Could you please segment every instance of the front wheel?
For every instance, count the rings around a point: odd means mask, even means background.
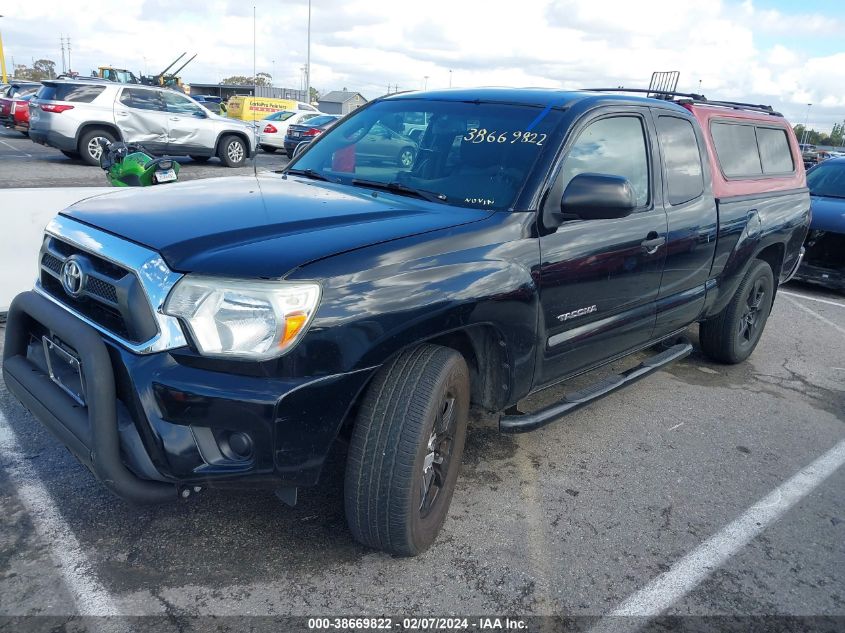
[[[711,358],[717,361],[730,364],[740,363],[748,358],[759,342],[770,312],[774,296],[774,279],[772,270],[768,263],[757,259],[747,273],[730,302],[718,315],[701,323],[699,333],[700,342],[703,352]]]
[[[424,344],[401,354],[379,371],[362,402],[350,444],[345,477],[345,510],[350,529],[357,540],[368,546],[403,556],[414,556],[426,550],[436,538],[445,520],[454,490],[465,442],[470,390],[468,369],[463,357],[454,350],[436,345]]]
[[[234,135],[224,136],[220,143],[219,156],[222,162],[228,167],[241,167],[245,162],[247,158],[247,150],[245,142],[239,137]]]

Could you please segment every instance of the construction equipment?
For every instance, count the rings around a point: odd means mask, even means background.
[[[103,79],[120,83],[135,84],[141,83],[137,76],[129,70],[117,68],[110,66],[99,66],[96,72],[96,76]]]
[[[178,57],[162,71],[153,76],[146,76],[142,77],[142,83],[149,85],[154,85],[173,88],[184,92],[184,88],[181,79],[178,75],[197,55],[196,53],[186,61],[178,68],[172,72],[167,72],[172,68],[188,53],[184,52]]]

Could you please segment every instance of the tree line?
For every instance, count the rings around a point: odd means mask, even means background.
[[[845,120],[841,123],[834,123],[831,133],[820,132],[814,129],[806,129],[803,124],[798,124],[793,127],[796,136],[800,142],[816,145],[839,147],[845,145]]]

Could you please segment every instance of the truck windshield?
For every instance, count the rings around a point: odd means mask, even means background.
[[[561,117],[561,111],[533,106],[487,103],[442,101],[423,99],[398,99],[378,102],[330,128],[311,149],[290,164],[290,173],[357,186],[389,190],[399,195],[411,195],[458,206],[502,210],[510,208],[538,158],[552,144],[552,137]]]

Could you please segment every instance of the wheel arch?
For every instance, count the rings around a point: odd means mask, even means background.
[[[101,129],[109,132],[115,135],[116,140],[122,141],[123,137],[118,127],[112,123],[101,121],[95,121],[91,122],[87,122],[78,129],[76,136],[76,144],[77,148],[82,137],[89,132],[97,129]]]
[[[244,131],[234,130],[225,130],[218,133],[214,147],[214,156],[219,156],[221,148],[221,143],[224,138],[228,136],[235,136],[244,141],[247,155],[247,158],[251,158],[253,153],[248,135]]]

